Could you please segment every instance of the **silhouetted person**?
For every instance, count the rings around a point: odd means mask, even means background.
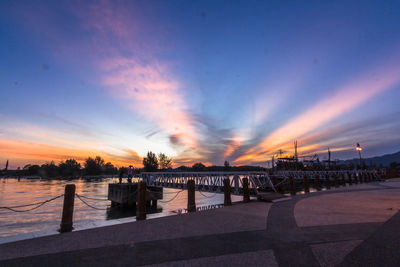
[[[123,170],[121,167],[119,174],[119,182],[121,185],[122,181],[123,175]]]
[[[130,165],[127,172],[128,182],[129,183],[133,182],[132,181],[133,174],[133,170],[132,165]]]

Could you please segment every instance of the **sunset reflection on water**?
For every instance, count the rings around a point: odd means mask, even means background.
[[[117,178],[96,179],[86,180],[82,179],[70,180],[55,180],[21,179],[8,178],[6,179],[0,179],[0,206],[7,207],[27,204],[45,201],[53,197],[63,194],[65,185],[73,182],[76,186],[76,193],[93,198],[107,199],[108,183],[117,182]],[[0,209],[0,238],[8,237],[26,233],[48,230],[54,231],[58,229],[60,224],[63,201],[63,197],[45,204],[39,208],[32,211],[24,212],[16,212]],[[98,210],[90,208],[75,198],[74,217],[74,227],[78,229],[92,222],[100,222],[115,219],[135,216],[134,211],[117,208],[110,208],[110,201],[99,201],[87,200],[91,205],[104,210]],[[170,216],[174,210],[185,209],[187,205],[187,192],[183,191],[172,201],[165,203],[159,201],[157,211]],[[196,192],[196,206],[202,206],[223,203],[223,194],[202,193]],[[167,201],[173,198],[180,189],[176,189],[164,188],[164,196],[162,200]],[[232,200],[236,201],[242,198],[237,196],[232,196]],[[20,208],[21,211],[28,208]]]

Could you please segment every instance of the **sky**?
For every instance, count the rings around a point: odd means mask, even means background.
[[[9,160],[11,168],[22,167],[26,164],[40,164],[53,160],[57,162],[71,158],[81,161],[90,156],[99,155],[118,166],[133,165],[139,167],[146,152],[164,153],[173,158],[174,166],[191,165],[196,162],[220,165],[226,160],[232,165],[266,165],[279,150],[288,155],[293,154],[293,142],[297,139],[299,155],[304,156],[318,154],[320,159],[327,159],[327,148],[331,150],[333,159],[357,158],[356,142],[363,147],[363,158],[400,151],[400,2],[396,1],[117,1],[25,1],[2,0],[0,4],[0,169]]]

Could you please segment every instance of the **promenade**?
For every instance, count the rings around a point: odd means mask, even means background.
[[[218,209],[128,223],[43,237],[0,245],[0,266],[139,266],[143,265],[158,266],[342,266],[397,266],[400,261],[400,180],[393,179],[389,182],[378,182],[355,185],[307,194],[296,195],[290,200],[273,203],[261,202],[240,203]]]

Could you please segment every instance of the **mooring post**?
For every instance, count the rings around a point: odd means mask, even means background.
[[[289,178],[290,190],[290,194],[292,195],[296,195],[296,190],[295,186],[294,179],[291,175]]]
[[[357,172],[356,174],[355,172],[353,176],[354,178],[354,183],[357,184],[358,184]]]
[[[305,174],[303,178],[304,190],[305,193],[309,193],[310,192],[309,185],[309,180],[307,174]]]
[[[321,190],[320,175],[319,174],[315,174],[315,186],[318,191],[322,191]]]
[[[157,199],[153,199],[151,202],[151,205],[152,209],[156,210],[157,208]]]
[[[249,189],[249,185],[248,178],[244,178],[242,179],[243,187],[243,202],[245,202],[245,203],[250,201]]]
[[[326,183],[326,189],[330,189],[331,188],[330,183],[330,178],[329,173],[326,173],[325,181]]]
[[[351,186],[352,184],[352,176],[350,172],[347,172],[348,180],[349,185]]]
[[[342,186],[346,186],[345,173],[343,173],[341,174],[342,182]]]
[[[334,184],[335,188],[338,188],[339,187],[339,183],[338,178],[336,173],[333,174],[334,180]]]
[[[372,174],[370,173],[368,173],[368,182],[372,182]]]
[[[67,184],[65,187],[64,200],[63,207],[62,218],[59,231],[61,233],[67,232],[71,232],[73,228],[73,211],[74,207],[75,189],[75,184]]]
[[[223,181],[224,185],[224,206],[230,206],[232,204],[231,201],[231,189],[230,182],[229,178],[225,178]]]
[[[194,212],[196,211],[195,194],[195,181],[193,180],[189,180],[187,181],[188,199],[188,204],[187,208],[188,212]]]
[[[146,182],[144,181],[140,181],[138,184],[138,194],[137,199],[136,220],[145,220],[146,218]]]

